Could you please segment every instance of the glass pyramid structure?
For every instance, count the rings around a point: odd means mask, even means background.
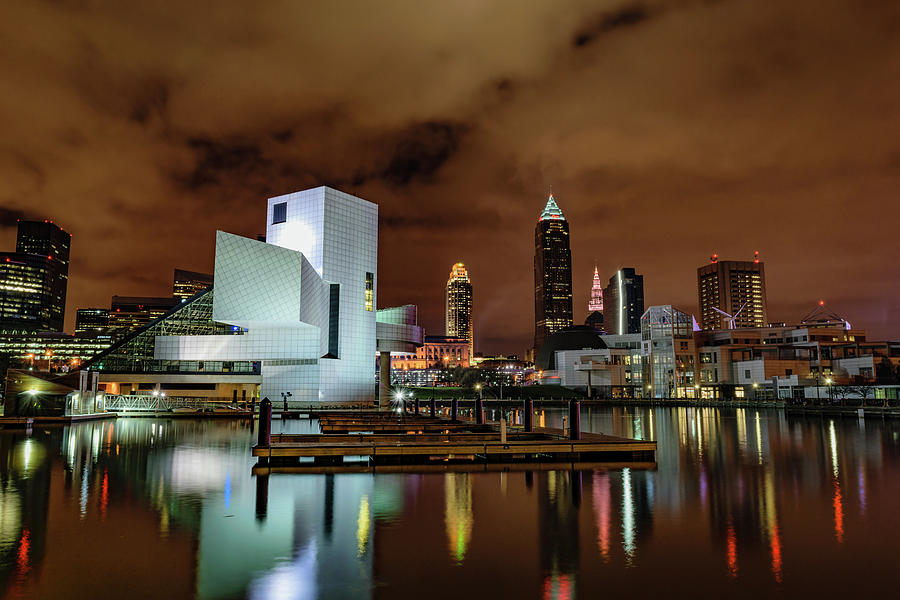
[[[156,336],[231,335],[241,335],[245,331],[239,327],[214,322],[212,318],[213,300],[213,288],[209,288],[188,299],[168,313],[133,332],[91,360],[85,368],[114,373],[226,373],[230,372],[247,373],[258,371],[258,365],[248,361],[191,361],[154,359]]]

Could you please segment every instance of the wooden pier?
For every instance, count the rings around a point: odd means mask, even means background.
[[[488,465],[527,465],[531,470],[537,465],[566,465],[568,469],[574,464],[602,465],[610,463],[646,466],[655,464],[656,442],[582,432],[572,435],[558,429],[532,427],[503,429],[498,422],[476,422],[415,414],[377,411],[317,412],[322,434],[270,434],[270,421],[263,410],[260,417],[260,442],[252,448],[252,455],[260,460],[253,472],[331,472],[348,469],[384,471],[391,468],[403,470],[415,465],[417,471],[428,466],[440,471],[452,466],[478,470]]]

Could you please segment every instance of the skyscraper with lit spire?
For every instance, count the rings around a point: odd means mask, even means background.
[[[447,282],[445,300],[445,332],[447,336],[467,339],[469,343],[469,361],[473,361],[474,353],[474,336],[472,314],[472,287],[464,263],[458,262],[452,266],[450,276]]]
[[[571,258],[568,223],[551,193],[535,227],[535,324],[534,347],[535,351],[539,350],[545,339],[555,332],[573,325]]]
[[[597,266],[595,264],[591,292],[591,297],[588,304],[588,309],[589,313],[585,321],[586,325],[597,331],[603,331],[603,287],[601,283]]]

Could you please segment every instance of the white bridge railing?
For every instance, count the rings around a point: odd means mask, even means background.
[[[107,411],[149,411],[160,412],[183,408],[193,409],[222,408],[236,408],[229,398],[190,398],[163,396],[155,396],[147,394],[133,395],[115,395],[107,394],[105,405]]]

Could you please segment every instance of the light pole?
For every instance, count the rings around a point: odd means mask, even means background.
[[[828,377],[825,381],[829,392],[829,398],[830,404],[834,404],[833,391],[832,385],[833,381],[832,377]]]

